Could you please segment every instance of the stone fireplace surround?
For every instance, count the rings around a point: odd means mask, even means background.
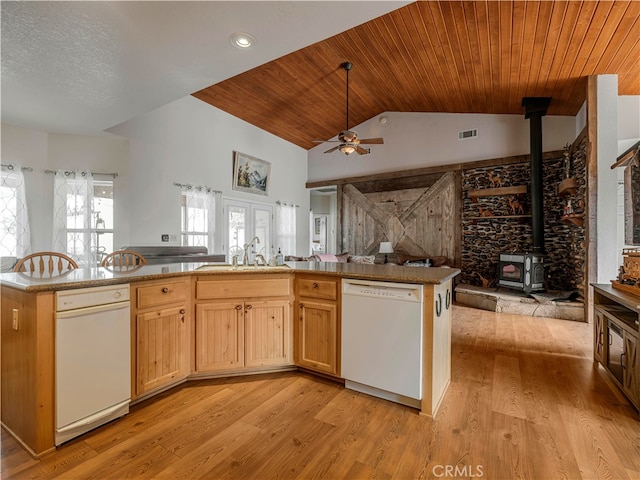
[[[520,252],[531,252],[533,245],[531,222],[530,169],[528,161],[467,169],[462,172],[463,205],[462,210],[462,234],[461,283],[479,287],[493,286],[496,281],[498,258],[499,253]],[[562,151],[552,155],[545,154],[543,161],[543,196],[545,263],[546,270],[545,285],[546,290],[575,291],[579,297],[584,297],[586,254],[584,222],[571,222],[563,219],[564,207],[569,199],[576,215],[584,214],[586,187],[586,136],[581,135],[571,148],[571,163],[570,174],[576,181],[576,190],[568,197],[561,197],[558,192],[558,186],[565,178],[565,166]],[[496,178],[500,179],[502,186],[527,185],[527,193],[519,196],[518,200],[524,207],[523,215],[514,215],[509,203],[515,196],[483,196],[475,201],[467,195],[469,191],[496,187]]]

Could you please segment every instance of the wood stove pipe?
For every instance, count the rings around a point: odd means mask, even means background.
[[[547,109],[551,101],[551,97],[523,97],[521,106],[525,107],[525,119],[530,119],[530,164],[531,186],[531,206],[532,222],[533,244],[533,253],[545,254],[544,241],[543,183],[542,145],[542,126],[541,117],[547,114]]]

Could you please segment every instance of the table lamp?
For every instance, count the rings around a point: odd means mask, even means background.
[[[388,260],[387,255],[388,254],[393,252],[392,242],[380,242],[379,251],[379,253],[384,253],[384,263],[386,264]]]

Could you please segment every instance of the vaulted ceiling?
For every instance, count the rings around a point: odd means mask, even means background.
[[[349,128],[386,111],[522,114],[522,97],[552,96],[548,115],[576,115],[586,97],[586,76],[600,74],[618,74],[619,95],[640,95],[640,2],[634,1],[419,1],[196,92],[194,96],[248,122],[306,149],[315,147],[314,139],[328,140],[345,128],[345,72],[340,66],[345,60],[354,64],[349,76]]]

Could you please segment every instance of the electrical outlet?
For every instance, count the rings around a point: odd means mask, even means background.
[[[12,309],[12,328],[17,331],[18,329],[19,331],[19,313],[18,309]]]
[[[170,242],[175,243],[179,242],[178,241],[178,236],[176,235],[172,235],[168,236],[170,237]]]
[[[169,242],[169,234],[162,234],[161,237],[161,241],[164,242]]]

